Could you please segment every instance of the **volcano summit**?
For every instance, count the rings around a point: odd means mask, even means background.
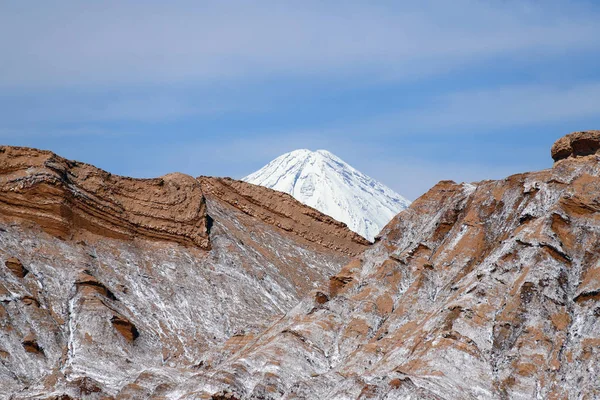
[[[331,153],[325,150],[312,151],[301,149],[280,156],[261,169],[242,179],[247,182],[287,193],[302,203],[312,207],[344,223],[353,231],[372,241],[385,225],[399,212],[410,206],[410,201],[396,193],[386,186],[362,173]]]

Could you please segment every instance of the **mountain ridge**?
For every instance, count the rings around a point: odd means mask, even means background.
[[[197,177],[202,197],[195,196],[197,185],[173,187],[177,182],[129,181],[137,191],[104,187],[106,175],[87,169],[56,168],[57,160],[31,168],[32,161],[15,163],[0,149],[0,206],[21,207],[22,214],[0,212],[0,391],[16,399],[195,399],[228,400],[325,399],[333,400],[396,399],[599,399],[600,393],[600,131],[570,133],[552,148],[552,168],[468,184],[442,180],[387,224],[374,244],[364,246],[342,224],[278,191],[224,178]],[[143,204],[122,204],[118,227],[126,226],[157,204],[205,204],[191,220],[210,216],[200,242],[189,244],[186,217],[172,227],[179,208],[159,214],[157,222],[142,218],[143,227],[155,229],[167,225],[175,236],[147,235],[147,230],[127,229],[134,237],[114,236],[113,224],[100,231],[80,222],[84,217],[71,196],[85,196],[88,211],[119,208],[123,197]],[[45,213],[70,230],[44,230],[33,210],[49,205],[55,214]]]
[[[167,387],[196,371],[194,366],[217,363],[279,318],[318,283],[326,280],[353,256],[360,253],[369,243],[339,222],[303,204],[286,194],[232,179],[191,176],[175,173],[152,179],[137,179],[118,176],[84,163],[65,159],[51,152],[21,147],[0,146],[0,398],[22,399],[93,399],[128,398],[124,393],[137,387],[133,382],[151,380],[153,370],[174,379]],[[129,398],[147,397],[138,393]]]

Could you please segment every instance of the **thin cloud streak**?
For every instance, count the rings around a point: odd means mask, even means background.
[[[419,6],[411,6],[409,2],[399,5],[368,5],[356,2],[271,2],[201,3],[183,2],[184,6],[152,2],[61,2],[50,4],[41,3],[36,6],[4,3],[0,7],[0,50],[5,61],[0,66],[0,87],[52,87],[152,83],[199,82],[217,79],[261,79],[271,76],[332,75],[361,76],[376,79],[382,75],[401,77],[418,73],[442,73],[457,66],[510,54],[526,57],[528,52],[559,54],[566,51],[597,49],[600,30],[596,16],[567,6],[567,2],[506,2],[499,4],[467,0],[454,2],[426,1]]]
[[[368,129],[374,136],[381,137],[392,136],[397,137],[425,134],[431,137],[453,134],[458,129],[482,135],[489,134],[489,129],[510,128],[529,126],[593,117],[599,117],[600,91],[600,82],[587,82],[589,83],[555,87],[548,85],[512,85],[489,89],[474,90],[440,94],[430,100],[430,104],[422,106],[417,109],[403,110],[390,114],[374,116],[347,126],[353,132],[363,132]]]
[[[299,148],[328,149],[364,172],[413,199],[441,179],[472,180],[505,176],[511,173],[545,167],[549,144],[568,130],[593,128],[582,123],[600,123],[600,77],[598,73],[600,42],[599,7],[561,0],[535,1],[425,0],[421,2],[382,1],[370,4],[356,1],[306,2],[190,2],[128,1],[82,2],[58,0],[33,6],[22,2],[0,3],[0,138],[3,142],[49,148],[64,156],[82,159],[122,175],[155,176],[175,171],[241,178],[283,153]],[[536,136],[528,142],[545,142],[526,154],[510,140],[532,130]],[[486,155],[486,140],[496,147]]]

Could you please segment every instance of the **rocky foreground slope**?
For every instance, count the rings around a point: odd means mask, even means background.
[[[201,371],[172,393],[183,398],[329,399],[600,399],[600,154],[600,131],[571,134],[557,143],[551,152],[556,162],[552,169],[472,184],[439,183],[388,224],[375,244],[331,278],[328,285],[302,300],[288,315],[214,370]]]
[[[128,390],[135,392],[135,381],[153,380],[155,375],[167,383],[151,389],[156,398],[202,367],[216,363],[275,321],[297,303],[299,299],[356,255],[369,243],[338,222],[294,200],[291,196],[229,179],[201,177],[197,179],[177,173],[154,179],[131,179],[113,175],[86,164],[66,160],[48,152],[24,148],[0,147],[0,398],[123,398]]]

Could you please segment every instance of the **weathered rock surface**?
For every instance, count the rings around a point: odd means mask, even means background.
[[[298,201],[288,194],[240,181],[224,178],[198,177],[206,196],[214,196],[220,200],[232,205],[245,213],[262,221],[268,223],[307,240],[350,255],[356,255],[362,252],[370,242],[354,232],[346,229],[346,225],[308,206],[298,207]]]
[[[28,271],[17,258],[11,257],[5,261],[5,265],[16,277],[20,278],[24,278]]]
[[[266,203],[261,204],[259,196],[253,197],[251,185],[209,178],[196,179],[180,174],[146,180],[117,177],[86,164],[66,160],[48,152],[22,148],[2,147],[0,153],[0,398],[26,399],[37,398],[160,398],[199,370],[221,362],[282,316],[304,296],[365,248],[364,242],[343,226],[292,199],[259,187]]]
[[[61,238],[71,238],[82,230],[117,239],[130,239],[137,235],[195,245],[205,249],[209,247],[206,209],[200,184],[193,178],[182,174],[172,174],[156,179],[135,179],[116,176],[84,163],[66,160],[50,152],[26,148],[2,146],[0,150],[0,213],[6,216],[19,217],[36,223],[49,233]]]
[[[558,140],[553,146],[551,150],[552,158],[557,161],[571,157],[582,157],[597,154],[600,149],[600,130],[592,130],[588,131],[575,132],[567,135]]]
[[[552,169],[472,184],[439,183],[388,224],[374,244],[361,253],[362,244],[338,224],[278,194],[226,179],[198,178],[205,208],[208,245],[135,232],[124,238],[71,224],[67,236],[33,223],[39,218],[0,216],[0,391],[18,398],[235,399],[600,399],[600,159],[578,132],[556,143],[557,149],[569,142],[570,154],[558,158]],[[30,273],[14,274],[14,259]]]
[[[567,157],[549,170],[512,176],[503,180],[464,184],[442,181],[386,226],[376,244],[341,270],[326,284],[303,300],[282,319],[216,368],[200,372],[169,393],[178,398],[210,398],[211,393],[233,393],[239,398],[266,399],[600,399],[600,161],[594,154],[583,157]],[[582,137],[575,133],[569,140]]]

